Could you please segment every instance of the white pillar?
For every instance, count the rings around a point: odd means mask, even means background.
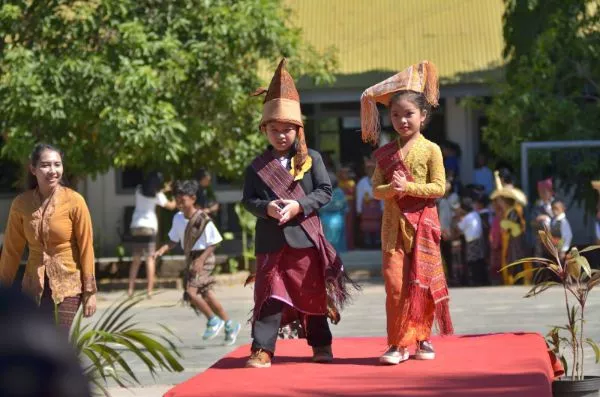
[[[476,138],[474,134],[474,122],[472,112],[459,104],[458,98],[454,97],[447,97],[445,102],[446,106],[446,135],[447,139],[456,143],[460,146],[461,150],[460,175],[460,180],[465,185],[473,182],[474,159],[476,154],[477,146]]]

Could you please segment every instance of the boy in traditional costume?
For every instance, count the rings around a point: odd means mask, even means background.
[[[409,358],[408,346],[416,344],[416,359],[434,359],[435,353],[429,338],[435,317],[442,335],[452,334],[453,330],[448,303],[449,296],[440,253],[440,225],[435,201],[444,195],[446,182],[442,155],[439,146],[425,138],[421,132],[432,106],[437,106],[439,93],[436,69],[432,63],[422,61],[364,91],[361,98],[362,140],[378,144],[380,129],[377,102],[389,107],[392,124],[399,137],[373,152],[378,163],[372,179],[375,197],[385,202],[382,230],[383,272],[386,291],[387,332],[389,349],[379,360],[384,364],[397,364]]]
[[[459,219],[457,226],[464,238],[465,246],[466,272],[466,281],[467,285],[483,286],[487,284],[487,265],[485,261],[486,253],[486,240],[484,233],[483,222],[475,206],[474,200],[470,197],[463,197],[461,200],[460,209],[457,214]]]
[[[553,217],[550,226],[550,231],[555,244],[560,247],[559,255],[561,260],[564,261],[572,245],[573,235],[571,227],[566,214],[566,207],[563,201],[559,199],[555,199],[552,203],[552,207]]]
[[[333,358],[331,347],[332,337],[327,320],[328,314],[334,323],[340,320],[336,309],[347,299],[342,263],[334,249],[325,238],[317,211],[330,201],[332,192],[329,176],[319,153],[306,147],[298,93],[292,78],[287,71],[285,58],[279,65],[267,90],[259,89],[253,95],[266,94],[260,128],[267,136],[270,146],[246,168],[242,202],[245,208],[257,217],[255,244],[257,267],[255,282],[251,356],[247,362],[247,367],[262,368],[270,367],[279,328],[296,320],[302,324],[308,343],[313,348],[313,362],[330,362]]]
[[[212,273],[215,267],[215,259],[214,252],[217,246],[222,240],[220,233],[206,212],[196,207],[197,193],[200,185],[195,181],[177,181],[174,191],[176,203],[179,212],[174,215],[169,235],[170,242],[164,245],[154,254],[156,259],[180,243],[184,251],[187,267],[184,300],[189,301],[194,308],[204,314],[207,319],[207,325],[203,336],[203,340],[210,340],[215,338],[224,327],[225,331],[225,345],[233,345],[241,329],[241,324],[230,319],[221,304],[212,290],[215,282]]]

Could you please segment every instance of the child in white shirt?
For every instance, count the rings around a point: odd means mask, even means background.
[[[169,233],[170,242],[164,245],[154,254],[157,258],[180,243],[184,251],[188,268],[186,276],[186,292],[184,297],[189,300],[194,307],[205,315],[208,321],[203,340],[209,340],[215,338],[224,327],[225,329],[225,345],[233,345],[241,329],[241,325],[231,320],[216,297],[212,289],[215,282],[212,273],[215,267],[214,249],[223,239],[211,219],[205,212],[195,206],[198,183],[194,181],[182,181],[177,183],[174,191],[177,208],[181,211],[174,215],[171,229]]]
[[[573,236],[569,221],[566,216],[564,201],[557,199],[552,202],[552,211],[554,215],[551,221],[550,228],[551,233],[555,241],[560,247],[560,252],[561,260],[565,260],[564,259],[571,246],[572,242]]]
[[[470,285],[487,285],[487,268],[485,260],[485,245],[482,221],[479,213],[475,210],[473,200],[469,197],[463,197],[460,206],[460,219],[457,225],[458,228],[464,236],[466,241],[466,259]]]

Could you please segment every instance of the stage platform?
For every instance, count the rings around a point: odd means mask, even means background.
[[[561,368],[549,355],[543,338],[540,334],[524,333],[507,333],[483,335],[462,335],[432,338],[438,357],[432,361],[409,360],[396,366],[383,366],[378,363],[378,358],[386,349],[386,340],[382,338],[334,338],[333,349],[335,358],[332,364],[315,364],[310,362],[311,350],[304,340],[279,340],[272,367],[267,369],[245,369],[244,365],[249,353],[249,345],[241,347],[219,361],[206,371],[175,387],[166,393],[164,397],[237,396],[258,397],[274,396],[301,397],[318,396],[432,396],[465,397],[483,396],[490,397],[552,397],[551,384]]]

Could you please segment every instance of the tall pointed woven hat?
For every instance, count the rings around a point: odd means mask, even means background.
[[[264,130],[266,124],[271,121],[276,121],[290,123],[298,126],[299,128],[297,135],[297,152],[294,158],[294,168],[301,169],[308,156],[308,152],[305,139],[300,103],[300,98],[293,79],[286,68],[287,60],[283,58],[275,71],[268,89],[260,88],[252,95],[260,95],[266,93],[260,126],[261,130]]]
[[[438,107],[439,93],[439,87],[437,70],[434,64],[425,60],[421,62],[410,66],[401,72],[394,75],[385,80],[366,89],[361,96],[361,119],[362,137],[363,141],[377,144],[379,140],[380,130],[380,120],[379,113],[377,109],[377,102],[388,107],[392,96],[398,92],[407,90],[422,93],[430,105],[434,107]]]

